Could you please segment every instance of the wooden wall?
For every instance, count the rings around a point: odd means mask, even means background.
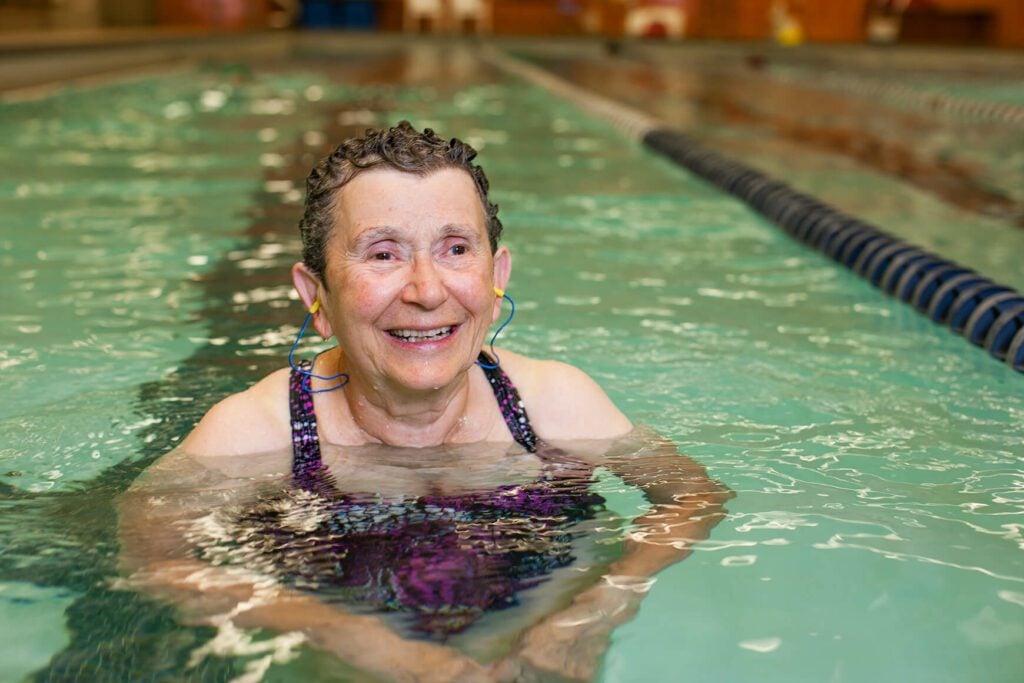
[[[269,21],[270,0],[133,0],[132,4],[117,0],[0,0],[0,30],[40,29],[90,25],[132,25],[195,26],[236,29],[266,27]],[[921,8],[905,15],[903,42],[950,44],[978,44],[1007,48],[1024,48],[1024,0],[921,0]],[[491,0],[494,32],[499,35],[579,35],[593,33],[610,37],[621,36],[628,7],[653,0]],[[774,0],[680,0],[687,8],[687,36],[716,40],[771,40],[771,8]],[[807,42],[864,42],[867,9],[875,0],[776,0],[788,6],[799,19]],[[371,0],[376,5],[377,27],[383,30],[400,30],[403,0]]]
[[[984,40],[972,42],[1000,47],[1024,47],[1024,0],[930,0],[927,5],[904,16],[909,33],[922,36],[913,42],[970,43],[980,21],[985,20],[991,27]],[[735,40],[765,40],[771,37],[771,0],[690,0],[691,18],[688,34],[698,38]],[[865,39],[865,22],[870,0],[787,0],[785,4],[800,21],[807,40],[813,42],[859,42]]]
[[[269,4],[260,0],[220,0],[213,2],[206,0],[157,0],[156,9],[156,24],[166,26],[197,26],[222,29],[262,28],[268,26]]]
[[[986,15],[991,28],[985,40],[973,42],[998,47],[1024,47],[1024,0],[930,0],[931,9],[907,15],[908,37],[924,34],[926,41],[939,44],[971,43],[970,36],[981,15]],[[581,16],[588,11],[594,13],[599,34],[620,37],[627,7],[644,0],[575,0],[581,10],[579,14],[568,15],[558,9],[572,3],[556,0],[493,0],[496,34],[532,35],[561,35],[587,32]],[[773,0],[683,0],[688,12],[687,35],[697,38],[723,40],[769,40],[772,32],[771,11]],[[861,42],[865,40],[865,26],[870,0],[781,0],[800,21],[806,38],[809,42]],[[377,0],[394,4],[402,0]]]
[[[484,0],[491,3],[493,33],[497,35],[536,36],[578,35],[583,33],[579,12],[567,12],[566,2],[561,3],[557,0]],[[383,30],[402,30],[403,0],[375,0],[379,28]],[[577,0],[577,6],[582,8],[586,2],[608,3],[608,11],[621,10],[621,3],[617,0]]]
[[[946,10],[986,10],[992,13],[994,18],[993,27],[993,44],[1002,47],[1024,47],[1024,0],[934,0],[934,4]]]
[[[686,34],[700,38],[735,40],[764,40],[770,36],[771,27],[769,10],[771,4],[766,0],[691,0],[689,6],[691,10]]]
[[[556,0],[492,0],[494,33],[498,35],[577,35],[582,33],[579,12],[565,11],[573,7],[568,3],[560,3]],[[577,2],[576,7],[582,7],[582,2]]]

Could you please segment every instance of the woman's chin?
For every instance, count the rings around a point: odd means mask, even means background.
[[[461,373],[428,372],[430,373],[398,373],[394,378],[399,386],[406,391],[414,393],[427,393],[441,390],[458,382]]]
[[[409,391],[424,391],[437,390],[458,382],[476,360],[476,352],[467,348],[462,333],[466,331],[460,325],[454,333],[438,340],[424,340],[412,341],[399,339],[389,335],[389,369],[386,373],[394,383]]]
[[[403,363],[395,363],[388,374],[393,382],[407,391],[416,392],[426,392],[439,390],[457,383],[463,378],[468,368],[472,367],[472,361],[468,360],[464,354],[438,354],[432,357],[417,359],[413,362]]]

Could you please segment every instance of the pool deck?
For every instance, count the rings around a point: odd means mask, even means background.
[[[267,32],[215,32],[186,29],[105,29],[99,30],[0,33],[0,91],[6,99],[30,99],[57,87],[69,85],[84,85],[124,77],[150,69],[159,69],[223,53],[226,47],[247,55],[255,50],[279,49],[287,43],[287,34]]]

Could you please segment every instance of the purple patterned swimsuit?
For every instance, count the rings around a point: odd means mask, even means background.
[[[590,466],[540,442],[533,431],[518,392],[502,369],[484,369],[514,440],[543,461],[542,475],[534,482],[463,495],[432,495],[394,500],[371,494],[340,493],[322,463],[309,377],[293,371],[290,381],[294,481],[318,501],[316,519],[297,530],[283,519],[288,512],[263,509],[259,514],[262,528],[275,537],[272,556],[283,578],[296,587],[315,590],[322,599],[378,611],[406,613],[413,632],[442,640],[467,628],[487,611],[517,605],[517,592],[542,583],[553,570],[571,564],[575,523],[592,518],[603,508],[604,498],[589,491],[594,475]],[[492,364],[483,352],[480,360]]]

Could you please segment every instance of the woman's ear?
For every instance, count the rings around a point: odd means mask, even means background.
[[[307,311],[313,311],[312,322],[318,333],[326,340],[333,336],[333,330],[324,310],[322,294],[324,289],[320,278],[316,275],[302,262],[297,262],[291,269],[293,284]]]
[[[504,246],[500,246],[493,255],[494,267],[493,278],[494,286],[502,291],[506,290],[510,280],[511,270],[511,256],[508,248]],[[496,296],[493,314],[492,315],[492,322],[496,321],[500,315],[501,307],[503,300],[503,296]]]

